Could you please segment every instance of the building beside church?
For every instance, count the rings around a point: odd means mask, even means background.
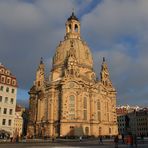
[[[14,136],[12,137],[16,138],[17,136],[21,137],[23,133],[23,125],[24,127],[23,123],[23,119],[24,121],[23,116],[22,118],[24,111],[25,113],[25,108],[20,105],[16,104],[15,113],[14,126],[14,130],[13,128],[14,132]]]
[[[96,136],[103,135],[117,135],[118,133],[117,121],[116,108],[116,91],[112,84],[110,79],[108,67],[104,57],[103,60],[100,75],[100,80],[98,80],[95,73],[93,69],[93,60],[91,52],[88,46],[85,41],[81,38],[80,29],[80,22],[73,12],[72,15],[67,19],[66,26],[66,33],[63,41],[60,42],[55,52],[53,59],[52,68],[48,79],[45,78],[45,66],[42,58],[41,60],[36,73],[36,78],[34,83],[29,92],[30,96],[29,101],[29,116],[28,131],[28,136],[32,137],[33,136],[37,137],[44,136]]]
[[[0,64],[0,138],[6,138],[10,136],[13,136],[14,133],[13,132],[14,125],[15,113],[16,102],[17,88],[17,82],[16,77],[12,74],[10,70],[5,67],[4,65]]]
[[[148,108],[141,108],[138,106],[131,106],[127,105],[125,106],[117,107],[116,109],[117,115],[118,127],[118,131],[119,135],[125,135],[127,134],[126,125],[126,115],[129,119],[129,130],[128,128],[129,132],[130,132],[134,135],[141,136],[141,135],[146,136],[148,136]]]

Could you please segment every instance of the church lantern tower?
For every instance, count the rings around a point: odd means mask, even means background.
[[[72,14],[67,20],[66,25],[66,34],[65,38],[75,38],[80,39],[80,23],[78,19],[75,15],[73,11]]]

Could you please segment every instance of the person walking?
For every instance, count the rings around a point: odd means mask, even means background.
[[[103,144],[102,136],[99,136],[99,144]]]
[[[79,137],[80,143],[82,140],[82,136]]]
[[[115,148],[118,148],[118,139],[119,141],[118,136],[117,134],[114,138]]]
[[[133,145],[133,139],[132,135],[128,135],[127,140],[128,148],[131,148]]]
[[[122,144],[125,144],[124,138],[124,134],[122,134]]]
[[[137,146],[137,138],[136,133],[133,137],[133,143],[135,146],[136,148]]]

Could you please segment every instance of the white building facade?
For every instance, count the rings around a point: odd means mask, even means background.
[[[17,90],[17,84],[16,77],[11,74],[10,70],[5,67],[4,65],[0,64],[0,134],[1,138],[4,138],[6,136],[13,136],[14,121],[15,115],[16,100]]]

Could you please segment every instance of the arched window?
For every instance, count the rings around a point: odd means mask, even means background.
[[[85,127],[85,134],[86,136],[89,135],[89,127]]]
[[[97,110],[100,110],[100,101],[98,99],[97,104]]]
[[[87,99],[88,98],[84,97],[83,104],[83,116],[84,120],[87,120]]]
[[[100,100],[97,100],[97,120],[100,121],[101,119],[101,115],[100,108],[101,110]]]
[[[99,135],[103,134],[102,133],[102,129],[103,128],[99,127]]]
[[[75,32],[78,32],[78,25],[76,23],[74,28],[75,30]]]
[[[110,118],[109,115],[109,106],[107,101],[106,104],[106,109],[107,117],[107,121],[111,120],[108,118]]]
[[[38,81],[38,87],[40,87],[40,81]]]
[[[109,134],[111,134],[111,128],[109,126]]]
[[[84,109],[87,109],[87,99],[88,98],[84,97],[84,102],[83,103]]]
[[[68,27],[69,31],[67,32],[70,32],[72,28],[71,24],[70,23]]]
[[[74,95],[70,95],[69,98],[69,117],[70,119],[74,119],[75,117],[75,96]]]
[[[2,70],[1,68],[1,72],[3,75],[5,70],[3,68]]]

